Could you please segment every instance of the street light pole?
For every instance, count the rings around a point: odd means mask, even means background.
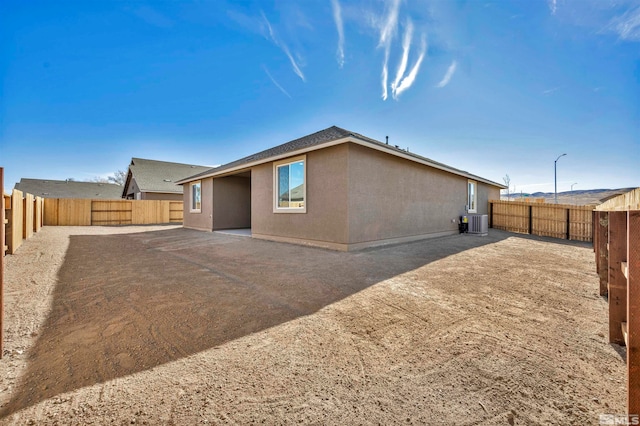
[[[577,184],[578,183],[573,183],[571,186],[571,191],[573,191],[573,186]]]
[[[555,204],[557,204],[558,203],[557,198],[557,162],[562,156],[566,156],[568,154],[564,153],[557,157],[555,161],[554,162],[554,188],[555,200]]]

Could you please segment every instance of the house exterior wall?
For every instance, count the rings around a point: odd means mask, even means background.
[[[135,180],[135,178],[132,178],[129,185],[127,189],[126,197],[124,198],[131,199],[136,199],[135,194],[139,192],[139,189]]]
[[[183,194],[179,193],[165,193],[145,192],[141,192],[141,200],[160,200],[179,201],[183,201]]]
[[[183,193],[173,193],[151,192],[142,192],[138,186],[135,178],[132,178],[128,187],[126,197],[127,199],[154,200],[160,200],[179,201],[183,200]]]
[[[467,179],[456,175],[354,144],[349,144],[349,216],[350,244],[372,244],[385,240],[444,235],[457,232],[459,215],[465,214],[467,195]]]
[[[213,179],[213,230],[247,228],[251,227],[251,178],[247,177],[230,176]]]
[[[194,213],[190,212],[190,192],[191,188],[190,183],[183,184],[183,204],[184,208],[183,215],[183,227],[208,231],[213,231],[213,178],[201,179],[201,211],[198,213]]]
[[[253,237],[317,245],[340,250],[349,250],[393,242],[407,241],[457,233],[459,216],[466,214],[467,192],[467,178],[383,153],[357,144],[347,143],[307,154],[307,213],[273,213],[273,162],[252,168],[252,233]],[[499,195],[499,189],[477,181],[477,214],[487,214],[488,200]]]
[[[312,244],[337,249],[344,249],[348,243],[348,148],[346,144],[306,153],[306,213],[274,213],[273,172],[273,163],[264,164],[252,168],[252,188],[251,192],[252,214],[251,221],[252,237]]]
[[[489,214],[489,200],[500,200],[500,189],[494,186],[478,182],[478,196],[477,194],[478,209],[477,214]]]

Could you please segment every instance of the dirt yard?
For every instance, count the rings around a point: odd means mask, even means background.
[[[6,260],[6,340],[4,357],[0,362],[0,424],[334,424],[579,425],[598,424],[600,413],[622,414],[625,409],[625,365],[621,348],[607,344],[607,307],[599,292],[590,246],[492,231],[489,237],[455,236],[352,253],[344,253],[169,227],[46,227]]]

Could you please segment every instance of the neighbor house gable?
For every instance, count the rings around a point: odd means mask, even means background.
[[[182,194],[182,188],[175,182],[188,176],[210,170],[210,167],[179,163],[145,159],[133,157],[129,166],[126,180],[122,193],[122,198],[135,197],[135,193]]]

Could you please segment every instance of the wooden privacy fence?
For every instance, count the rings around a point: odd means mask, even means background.
[[[123,225],[133,225],[179,223],[183,222],[183,203],[179,201],[157,200],[110,200],[88,199],[64,199],[45,199],[44,206],[44,225],[57,226]]]
[[[3,355],[4,331],[4,261],[5,253],[14,254],[24,239],[28,238],[41,229],[43,222],[43,198],[35,197],[31,194],[24,194],[20,191],[14,189],[11,194],[4,194],[4,169],[0,166],[0,289],[0,359]]]
[[[593,206],[581,206],[560,204],[532,203],[512,201],[504,201],[492,200],[489,207],[490,217],[489,216],[490,227],[507,231],[572,240],[585,241],[592,241],[592,216]]]
[[[596,267],[600,280],[600,295],[608,297],[609,317],[609,342],[627,346],[627,408],[628,420],[633,421],[640,415],[640,188],[610,200],[598,206],[594,212],[594,238],[593,243],[596,260]]]
[[[39,231],[43,224],[43,199],[14,189],[11,194],[3,194],[5,216],[4,223],[5,238],[3,241],[3,252],[14,254],[24,240],[30,238],[34,233]]]

